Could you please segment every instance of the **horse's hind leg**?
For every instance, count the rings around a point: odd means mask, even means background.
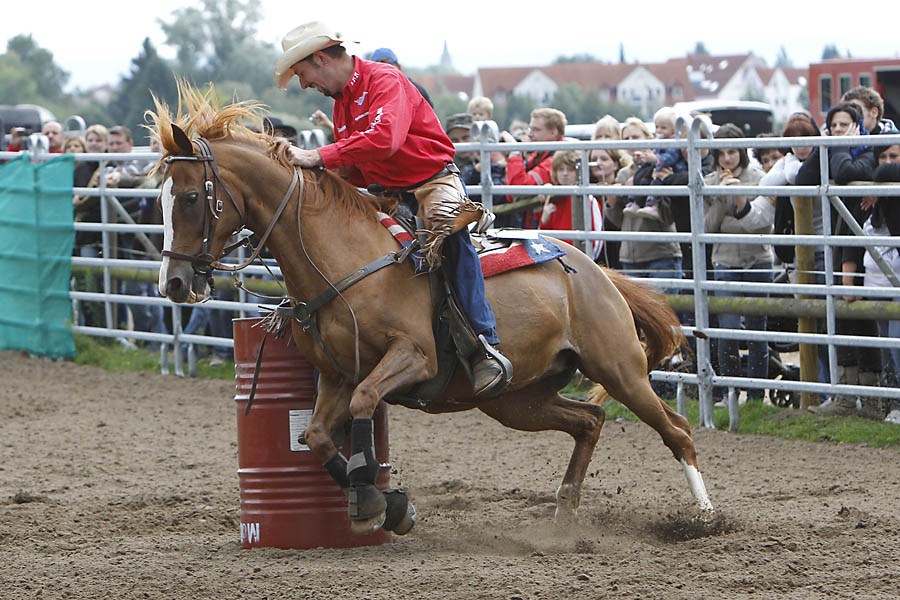
[[[589,378],[602,384],[609,394],[628,408],[639,418],[658,432],[664,443],[682,465],[692,493],[700,508],[704,510],[713,509],[699,471],[697,456],[688,421],[665,403],[654,393],[647,377],[646,360],[640,347],[636,342],[633,347],[625,348],[621,345],[619,351],[614,354],[606,353],[603,360],[594,365],[582,364],[582,370]]]
[[[555,387],[548,389],[544,383],[533,389],[527,388],[479,405],[478,408],[505,426],[522,431],[539,431],[554,430],[566,432],[573,437],[575,444],[563,481],[557,491],[557,507],[555,515],[556,520],[567,520],[573,518],[580,503],[581,488],[606,415],[602,408],[594,404],[570,400],[559,395]]]

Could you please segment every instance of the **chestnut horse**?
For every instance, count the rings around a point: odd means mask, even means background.
[[[515,366],[513,380],[497,397],[474,398],[470,381],[458,370],[444,396],[423,410],[434,413],[478,409],[506,426],[523,431],[563,430],[574,438],[574,449],[557,495],[556,518],[572,517],[579,505],[581,487],[606,415],[600,405],[563,398],[558,392],[578,369],[655,430],[682,466],[696,502],[705,510],[712,510],[700,472],[689,423],[656,396],[648,381],[648,369],[673,352],[684,339],[677,318],[659,294],[640,286],[621,274],[601,268],[574,247],[558,242],[568,253],[564,259],[574,272],[555,260],[501,274],[486,280],[486,293],[496,314],[502,350]],[[262,105],[244,102],[221,107],[213,97],[181,82],[178,114],[173,116],[167,106],[157,100],[151,131],[160,141],[165,155],[157,167],[164,170],[160,200],[164,216],[164,255],[159,276],[159,292],[174,302],[199,301],[210,293],[204,278],[222,255],[229,235],[245,227],[259,234],[272,230],[265,243],[280,266],[290,298],[308,302],[337,280],[375,259],[400,249],[396,241],[377,220],[375,199],[327,170],[296,170],[288,164],[285,144],[245,127],[247,120],[259,121]],[[372,470],[365,425],[382,399],[433,377],[438,369],[432,323],[432,300],[428,277],[416,277],[410,260],[380,270],[356,283],[318,311],[318,324],[327,354],[295,321],[292,336],[301,354],[319,368],[318,396],[304,439],[348,494],[353,530],[365,534],[383,527],[402,534],[413,526],[415,512],[405,498],[383,494],[358,474]],[[332,441],[332,432],[352,419],[350,464]],[[359,372],[358,384],[347,375]]]

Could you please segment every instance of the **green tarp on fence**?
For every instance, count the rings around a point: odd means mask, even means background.
[[[49,357],[72,357],[75,353],[71,324],[72,307],[69,297],[71,258],[74,239],[72,198],[73,194],[73,157],[64,155],[39,165],[31,163],[28,155],[22,155],[0,166],[0,350],[18,349]]]

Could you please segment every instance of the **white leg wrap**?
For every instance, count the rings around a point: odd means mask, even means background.
[[[701,510],[712,511],[713,507],[709,499],[706,488],[700,473],[696,468],[690,465],[683,459],[681,461],[687,481],[688,481],[691,491]]]

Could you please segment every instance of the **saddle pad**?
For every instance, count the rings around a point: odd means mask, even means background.
[[[522,232],[523,237],[518,239],[509,236],[508,229],[502,238],[485,235],[472,234],[473,242],[478,251],[483,273],[485,278],[518,268],[564,257],[566,252],[550,240],[532,230]],[[379,221],[395,238],[404,247],[408,246],[414,239],[409,231],[388,214],[378,211]],[[417,272],[422,272],[423,265],[420,253],[416,252],[412,255]]]
[[[479,255],[484,276],[486,278],[518,268],[560,258],[567,254],[564,250],[548,239],[540,235],[534,235],[532,231],[528,238],[519,239],[484,237],[479,237],[478,241],[480,246]]]

